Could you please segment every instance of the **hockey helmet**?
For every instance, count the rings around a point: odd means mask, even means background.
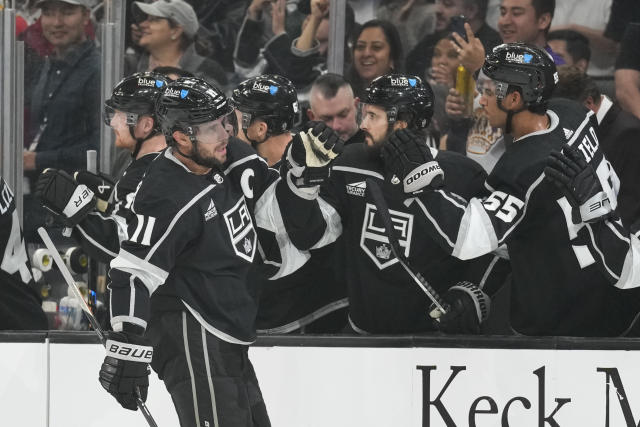
[[[190,77],[186,78],[180,78],[168,84],[156,103],[156,113],[162,130],[170,145],[173,140],[172,133],[180,130],[191,137],[195,135],[194,127],[200,124],[210,122],[224,117],[233,112],[233,109],[224,93],[218,88],[200,78]]]
[[[398,118],[399,114],[407,112],[411,114],[411,120],[408,126],[422,129],[428,126],[433,115],[434,96],[430,86],[417,76],[405,74],[387,74],[378,77],[372,81],[366,90],[364,103],[379,106],[385,109],[389,125],[393,124]]]
[[[288,79],[279,75],[263,75],[242,81],[232,92],[232,103],[242,114],[242,129],[246,132],[253,119],[258,118],[264,120],[272,134],[279,134],[290,130],[293,126],[299,109],[296,89]]]
[[[558,74],[553,59],[547,51],[538,47],[520,42],[499,45],[494,48],[492,52],[487,55],[482,70],[488,77],[496,81],[496,96],[499,101],[506,96],[509,86],[520,87],[524,104],[528,107],[533,107],[545,104],[551,97],[558,80]]]
[[[126,115],[126,121],[128,126],[134,126],[137,122],[139,115],[149,115],[153,116],[156,102],[169,80],[166,76],[153,72],[138,72],[124,78],[114,87],[110,98],[105,101],[104,118],[105,123],[109,126],[116,110],[123,111]]]

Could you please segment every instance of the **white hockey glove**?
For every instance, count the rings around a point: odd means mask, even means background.
[[[418,135],[407,129],[402,129],[392,133],[382,147],[382,156],[388,178],[394,183],[402,181],[404,193],[417,193],[427,189],[433,189],[441,187],[444,182],[444,174],[439,164],[434,158],[423,137]]]
[[[437,318],[435,322],[436,327],[439,331],[451,334],[479,334],[481,324],[488,318],[490,310],[490,297],[486,294],[476,285],[469,282],[463,281],[451,287],[442,298],[449,303],[449,310],[444,314]]]
[[[608,196],[604,190],[592,165],[587,163],[581,155],[566,143],[561,152],[550,152],[544,172],[547,179],[555,184],[565,196],[572,207],[572,220],[575,224],[595,222],[605,219],[613,215],[614,209]]]
[[[36,196],[40,198],[44,206],[55,214],[65,226],[72,227],[85,218],[87,214],[95,208],[96,202],[93,192],[85,185],[80,185],[65,171],[53,169],[45,169],[37,179],[35,191]]]
[[[307,129],[296,134],[286,150],[283,165],[286,169],[282,172],[287,172],[287,179],[297,188],[310,195],[318,192],[318,186],[324,182],[330,175],[330,164],[342,151],[344,144],[335,131],[321,122],[311,122],[307,123]]]
[[[149,342],[142,336],[123,332],[110,332],[105,347],[107,353],[99,373],[99,380],[104,389],[108,391],[125,409],[137,410],[136,396],[139,389],[141,400],[146,401],[149,383],[150,364],[153,356],[153,349]]]

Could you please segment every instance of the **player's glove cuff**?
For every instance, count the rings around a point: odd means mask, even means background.
[[[415,193],[420,191],[427,187],[438,188],[442,186],[444,174],[438,162],[435,160],[421,165],[409,172],[403,181],[403,189],[405,193]]]

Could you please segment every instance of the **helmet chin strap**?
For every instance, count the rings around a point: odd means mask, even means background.
[[[502,104],[503,98],[496,98],[497,107],[502,111],[507,112],[507,117],[505,130],[505,134],[511,134],[512,130],[512,121],[514,116],[519,113],[527,109],[527,107],[523,107],[517,110],[507,110]]]

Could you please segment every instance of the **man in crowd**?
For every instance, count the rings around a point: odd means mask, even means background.
[[[321,121],[334,130],[347,145],[356,142],[363,142],[364,133],[359,129],[356,118],[359,101],[354,95],[353,91],[350,85],[342,76],[331,73],[327,73],[317,78],[312,85],[310,93],[310,107],[307,111],[308,118],[312,121]]]
[[[41,20],[44,37],[53,45],[53,54],[48,57],[35,81],[26,83],[34,86],[31,99],[27,100],[30,113],[30,127],[27,133],[28,150],[24,152],[24,170],[26,175],[34,180],[44,168],[64,169],[71,172],[85,167],[86,150],[98,150],[100,137],[100,57],[92,40],[87,39],[85,28],[90,19],[90,0],[44,0],[37,3],[41,10]],[[35,229],[45,223],[45,212],[29,194],[25,196],[24,228],[28,241],[35,235]]]
[[[576,31],[570,30],[559,30],[555,31],[551,31],[547,36],[548,43],[553,52],[560,56],[567,65],[572,65],[577,67],[586,73],[589,66],[591,55],[591,51],[588,38]]]

